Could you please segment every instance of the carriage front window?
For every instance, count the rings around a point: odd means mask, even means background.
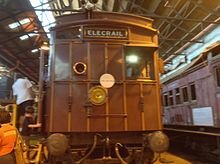
[[[125,49],[125,65],[126,69],[125,70],[126,78],[129,79],[136,79],[141,78],[154,80],[155,79],[154,72],[154,68],[153,64],[154,64],[153,60],[153,56],[154,52],[153,49],[151,49],[147,47],[140,47],[130,46],[126,46]]]

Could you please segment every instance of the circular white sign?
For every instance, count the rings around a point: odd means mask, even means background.
[[[107,74],[103,74],[100,78],[100,83],[102,87],[106,88],[110,88],[114,85],[115,81],[115,79],[111,74],[105,73]]]

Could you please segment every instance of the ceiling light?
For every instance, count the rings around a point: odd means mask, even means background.
[[[34,49],[30,51],[33,53],[35,53],[39,51],[39,49]]]
[[[49,50],[49,47],[47,42],[43,42],[43,45],[41,47],[42,50]]]

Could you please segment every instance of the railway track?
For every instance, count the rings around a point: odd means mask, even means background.
[[[168,136],[170,139],[170,150],[180,154],[184,154],[189,156],[193,156],[197,157],[198,162],[200,160],[204,162],[205,163],[211,162],[212,163],[220,163],[220,130],[219,128],[207,127],[201,127],[181,126],[173,125],[175,126],[168,125],[170,126],[165,126],[164,131]]]

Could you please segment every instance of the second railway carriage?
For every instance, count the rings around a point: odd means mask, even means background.
[[[168,125],[174,125],[199,126],[220,127],[220,93],[219,95],[220,87],[220,66],[219,68],[220,61],[219,54],[220,50],[220,46],[218,42],[208,48],[196,59],[183,70],[177,71],[173,77],[168,77],[163,79],[162,82],[163,112],[164,110],[164,123]]]

